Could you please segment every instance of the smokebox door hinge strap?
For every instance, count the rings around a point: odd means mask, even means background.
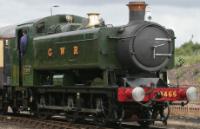
[[[161,44],[153,46],[153,58],[156,59],[156,57],[159,57],[157,56],[162,57],[171,57],[172,55],[173,54],[163,53],[156,53],[156,48],[164,46],[172,41],[172,39],[168,38],[155,38],[155,41],[166,41],[166,43]]]

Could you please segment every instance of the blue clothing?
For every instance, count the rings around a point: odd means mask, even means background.
[[[25,33],[21,38],[20,41],[20,45],[21,55],[23,56],[25,53],[26,48],[28,41],[28,37]]]

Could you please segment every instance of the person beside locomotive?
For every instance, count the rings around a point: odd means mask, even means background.
[[[23,57],[25,53],[28,41],[27,31],[25,30],[23,30],[22,35],[22,37],[20,39],[20,53],[21,57]]]

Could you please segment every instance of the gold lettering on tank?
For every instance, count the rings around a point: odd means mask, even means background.
[[[60,55],[63,56],[65,55],[65,47],[60,47]]]
[[[79,53],[79,47],[77,46],[73,46],[73,55],[78,55]]]
[[[48,57],[52,57],[54,54],[62,56],[65,56],[66,55],[66,51],[67,51],[65,47],[61,47],[57,48],[58,51],[57,52],[53,50],[55,49],[51,48],[48,48],[47,53]],[[79,55],[79,46],[73,46],[72,49],[72,53],[74,56]]]
[[[52,48],[48,48],[48,56],[51,57],[53,56],[53,49]]]

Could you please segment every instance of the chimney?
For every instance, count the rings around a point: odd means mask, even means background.
[[[129,23],[136,21],[144,21],[145,13],[147,4],[143,1],[135,1],[133,2],[129,2],[129,4],[127,5],[129,8]]]

